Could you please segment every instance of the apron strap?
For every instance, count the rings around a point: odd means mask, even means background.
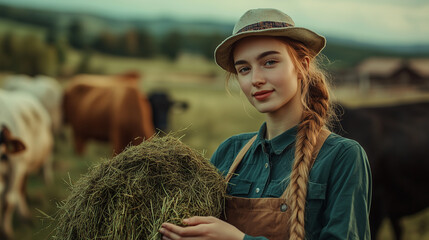
[[[328,129],[324,128],[322,128],[317,138],[316,143],[316,144],[313,150],[313,154],[312,165],[313,165],[315,160],[316,160],[318,154],[325,141],[327,138],[331,133]]]
[[[257,137],[257,134],[250,139],[240,151],[236,157],[230,168],[226,177],[226,182],[230,182],[229,181],[232,177],[237,167],[246,153]]]

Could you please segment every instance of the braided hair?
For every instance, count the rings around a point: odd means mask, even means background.
[[[289,53],[298,73],[298,78],[301,82],[301,102],[304,107],[296,138],[295,149],[295,158],[293,164],[288,186],[286,192],[286,196],[290,213],[289,232],[291,240],[305,240],[305,230],[304,226],[305,220],[305,207],[309,175],[313,162],[313,153],[319,133],[328,123],[332,115],[333,116],[330,103],[329,92],[325,74],[318,66],[317,60],[312,52],[302,43],[286,38],[281,38],[286,44]],[[308,56],[309,64],[303,64]]]

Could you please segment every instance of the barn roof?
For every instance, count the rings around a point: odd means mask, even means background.
[[[419,59],[412,59],[408,62],[410,62],[410,66],[418,73],[423,76],[429,76],[429,58],[421,58]]]
[[[372,57],[374,58],[369,58],[362,61],[356,68],[357,72],[361,74],[368,75],[372,75],[387,76],[400,69],[401,68],[408,68],[413,71],[422,76],[429,76],[429,58],[402,59],[404,58],[392,58]]]

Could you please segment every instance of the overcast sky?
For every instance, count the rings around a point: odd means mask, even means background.
[[[61,9],[84,12],[93,12],[118,18],[136,18],[169,17],[184,20],[212,20],[229,23],[233,23],[247,10],[251,8],[271,7],[280,9],[290,15],[294,20],[297,26],[307,27],[323,35],[331,35],[359,41],[392,44],[429,44],[429,0],[262,0],[150,0],[21,0],[0,0],[0,3],[31,7],[41,7],[49,9]]]

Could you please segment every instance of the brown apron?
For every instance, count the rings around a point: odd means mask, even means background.
[[[271,240],[282,240],[289,239],[288,223],[290,216],[290,211],[287,211],[288,208],[285,197],[286,192],[284,192],[280,198],[246,198],[229,196],[226,200],[225,219],[227,222],[233,225],[246,234],[252,236],[263,236]],[[256,138],[255,135],[240,151],[232,164],[226,177],[226,181],[229,182],[240,162]],[[323,128],[318,137],[314,151],[314,155],[313,162],[316,158],[318,153],[324,142],[331,132]]]

